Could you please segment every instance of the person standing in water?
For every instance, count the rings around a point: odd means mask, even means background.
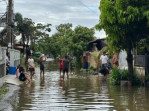
[[[67,74],[67,79],[69,79],[68,71],[69,67],[69,63],[68,56],[65,56],[65,59],[63,61],[63,79],[64,81],[65,73]]]
[[[59,59],[59,64],[60,76],[61,78],[61,73],[63,69],[63,58],[61,56]]]
[[[31,80],[32,78],[35,73],[35,69],[34,58],[33,60],[32,55],[30,55],[28,60],[28,64],[30,73]]]
[[[43,53],[39,59],[40,69],[40,78],[42,75],[42,73],[44,77],[44,68],[45,70],[44,62],[45,62],[47,57],[43,56],[45,55]]]
[[[114,54],[112,59],[113,67],[118,67],[118,58],[117,54]]]
[[[103,51],[103,55],[101,55],[100,59],[101,67],[102,69],[106,69],[107,68],[108,58],[105,51],[104,53]]]

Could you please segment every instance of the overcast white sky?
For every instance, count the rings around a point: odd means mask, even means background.
[[[99,15],[100,13],[98,8],[99,6],[100,0],[14,0],[14,8],[15,12],[19,12],[25,17],[31,18],[34,22],[39,23],[37,22],[46,23],[51,23],[52,25],[51,29],[52,28],[53,33],[55,32],[54,27],[57,25],[64,23],[72,23],[74,27],[78,25],[85,26],[89,27],[90,28],[95,26],[99,21]],[[102,31],[99,33],[96,32],[96,36],[97,38],[101,38],[105,37],[105,35],[104,31]],[[4,9],[4,7],[1,7],[0,9]]]

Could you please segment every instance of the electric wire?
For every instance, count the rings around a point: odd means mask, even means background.
[[[83,6],[85,7],[90,11],[98,16],[99,16],[97,12],[91,9],[85,4],[80,0],[78,0],[82,5]]]

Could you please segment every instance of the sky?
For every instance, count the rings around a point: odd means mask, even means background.
[[[48,23],[52,24],[51,30],[52,28],[52,33],[55,33],[55,26],[65,23],[72,23],[74,27],[78,25],[85,26],[90,28],[95,26],[95,25],[99,23],[99,16],[100,12],[98,8],[100,3],[100,0],[14,0],[14,9],[15,13],[18,12],[20,12],[23,16],[24,17],[30,18],[36,23],[44,23],[44,24]],[[104,32],[105,31],[98,32],[97,30],[95,36],[98,38],[103,38],[106,36]],[[0,9],[4,9],[2,6]]]

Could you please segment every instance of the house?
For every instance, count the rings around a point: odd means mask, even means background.
[[[95,48],[99,51],[104,47],[108,45],[105,43],[105,38],[103,39],[97,39],[89,42],[89,46],[91,47],[94,46],[94,48]]]
[[[86,61],[84,60],[86,59],[89,64],[90,67],[98,68],[99,63],[99,59],[98,54],[99,56],[99,51],[104,47],[108,45],[105,43],[105,39],[95,39],[97,40],[90,41],[89,44],[90,50],[86,51],[83,52],[83,55],[82,62]]]

